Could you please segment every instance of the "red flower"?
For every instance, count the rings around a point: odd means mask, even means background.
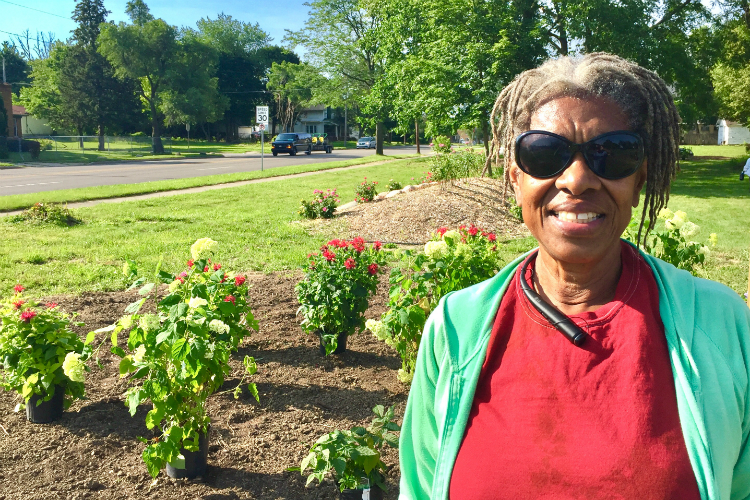
[[[14,286],[14,290],[16,293],[20,293],[24,291],[25,288],[22,285],[18,284]]]
[[[376,251],[378,251],[382,248],[382,244],[381,242],[376,240],[373,244],[373,246]]]
[[[464,230],[466,229],[466,225],[460,225],[459,228],[460,230]]]
[[[240,286],[244,284],[247,278],[241,275],[235,277],[235,284],[236,286]]]
[[[21,313],[20,319],[25,322],[29,323],[31,319],[37,315],[37,313],[31,309],[27,309]]]
[[[219,271],[217,270],[221,269],[221,264],[217,264],[219,263],[213,265],[213,270],[215,271]]]
[[[45,306],[50,309],[52,309],[58,306],[58,304],[53,302],[49,302],[51,303],[46,303]]]
[[[189,267],[193,267],[194,265],[194,261],[191,259],[187,261],[188,268]]]
[[[18,300],[13,302],[12,302],[14,309],[18,310],[19,308],[20,310],[21,306],[26,302],[22,300]]]
[[[468,230],[469,235],[474,236],[475,236],[478,234],[479,230],[478,228],[472,225]]]
[[[348,258],[345,262],[344,264],[346,268],[350,270],[355,268],[356,267],[356,263],[354,259],[352,258]]]
[[[187,276],[187,273],[183,271],[179,275],[179,277],[184,278]]]
[[[442,227],[437,230],[437,234],[442,238],[442,237],[448,230],[448,228],[446,227]]]
[[[185,280],[181,277],[179,276],[175,279],[178,281],[182,284],[184,284]]]
[[[230,302],[234,305],[236,305],[236,300],[234,296],[230,295],[229,295],[224,298],[224,302]]]
[[[225,273],[222,278],[220,282],[220,283],[224,283],[226,280],[228,276],[228,275],[229,274]]]
[[[323,252],[322,254],[326,259],[329,262],[334,260],[336,256],[335,254],[326,248]]]
[[[493,233],[488,233],[487,236],[488,240],[492,242],[496,241],[496,235]]]
[[[368,270],[369,274],[373,275],[377,274],[378,270],[379,269],[378,264],[374,263],[368,266]]]
[[[360,237],[355,237],[351,242],[352,247],[359,253],[363,252],[365,249],[365,244],[364,240]]]
[[[208,272],[209,270],[209,266],[205,266],[204,268],[204,272]]]

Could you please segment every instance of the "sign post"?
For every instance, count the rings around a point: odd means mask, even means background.
[[[263,172],[264,166],[264,131],[268,128],[269,114],[269,106],[256,106],[256,122],[260,128],[261,134],[261,169]]]
[[[187,139],[188,150],[189,150],[190,144],[190,132],[191,128],[190,123],[186,123]]]

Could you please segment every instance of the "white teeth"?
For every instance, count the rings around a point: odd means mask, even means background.
[[[600,217],[600,214],[595,213],[591,212],[583,213],[577,213],[561,211],[557,213],[557,217],[562,220],[577,223],[583,224],[588,223]]]

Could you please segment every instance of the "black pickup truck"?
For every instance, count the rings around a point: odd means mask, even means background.
[[[303,152],[308,155],[310,155],[312,151],[312,147],[311,134],[303,133],[280,133],[272,143],[272,152],[273,156],[276,156],[280,153],[287,153],[294,157],[299,152]]]

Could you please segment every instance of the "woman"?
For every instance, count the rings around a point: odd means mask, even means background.
[[[445,297],[427,321],[401,433],[401,499],[610,498],[736,499],[750,497],[750,312],[736,293],[720,284],[700,279],[643,253],[620,239],[645,184],[644,208],[638,238],[649,231],[667,200],[670,180],[675,175],[678,147],[678,115],[666,84],[655,74],[616,56],[600,53],[578,58],[559,58],[520,75],[499,95],[493,114],[493,152],[504,146],[505,178],[523,212],[523,220],[539,243],[539,248],[513,262],[492,279]]]

